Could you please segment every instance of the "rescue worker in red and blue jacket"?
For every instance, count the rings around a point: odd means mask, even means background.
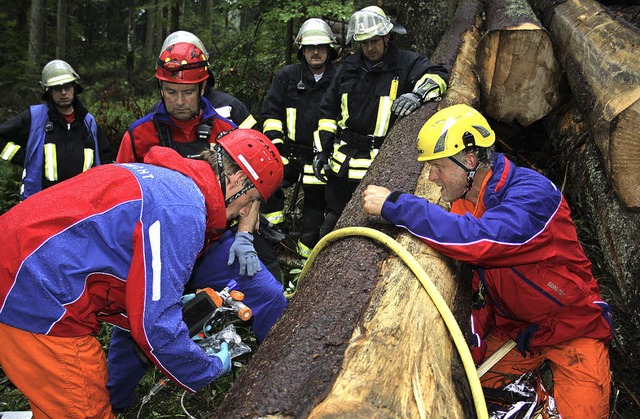
[[[332,230],[356,188],[371,164],[390,129],[398,117],[406,116],[428,101],[437,99],[445,92],[449,74],[444,67],[432,64],[429,60],[414,52],[399,49],[391,41],[391,32],[403,34],[407,31],[398,25],[394,25],[379,6],[369,6],[352,14],[348,25],[347,42],[352,39],[359,43],[360,47],[355,54],[344,60],[323,98],[320,108],[320,119],[314,137],[315,152],[313,165],[316,176],[326,182],[326,218],[321,230],[321,237]]]
[[[302,228],[297,245],[299,255],[307,259],[319,238],[319,231],[324,219],[325,203],[325,182],[315,176],[312,168],[313,152],[313,133],[318,124],[318,110],[322,97],[337,71],[332,62],[337,56],[335,36],[327,23],[321,19],[313,18],[305,21],[301,26],[295,41],[299,47],[298,56],[300,63],[288,65],[276,73],[262,107],[263,131],[280,150],[285,166],[285,183],[294,184],[300,176],[304,193]],[[279,211],[280,218],[284,221],[284,200]]]
[[[425,123],[418,135],[418,159],[430,163],[429,179],[441,188],[442,200],[452,203],[450,212],[417,196],[369,184],[361,199],[365,213],[380,216],[392,223],[405,228],[444,255],[473,265],[473,357],[478,364],[509,339],[518,344],[480,379],[484,387],[501,388],[526,372],[535,370],[545,361],[549,361],[554,381],[553,394],[558,411],[563,418],[608,418],[610,387],[608,343],[612,338],[613,320],[611,308],[600,296],[598,284],[591,271],[591,265],[578,239],[567,202],[554,184],[538,172],[514,165],[505,155],[493,151],[495,134],[484,117],[473,108],[462,104],[441,109]]]
[[[236,127],[235,123],[219,115],[208,100],[203,97],[207,84],[213,80],[208,59],[209,55],[200,39],[190,32],[178,31],[169,35],[164,42],[156,64],[156,77],[161,98],[161,102],[154,111],[133,123],[123,137],[116,159],[116,163],[141,162],[150,147],[157,145],[173,148],[185,157],[198,156],[201,151],[209,148],[219,135]],[[260,257],[274,275],[280,274],[280,270],[275,251],[260,235],[252,236],[259,218],[259,202],[247,216],[240,217],[237,228],[238,232],[236,239],[238,246],[232,247],[233,254],[240,259],[241,272],[253,276],[261,267],[258,261]],[[248,250],[242,254],[236,254],[239,248]],[[262,252],[258,256],[256,247]]]
[[[191,338],[182,317],[182,297],[198,256],[225,231],[230,220],[251,209],[254,202],[267,199],[282,182],[283,166],[278,151],[264,135],[258,131],[238,129],[218,139],[213,149],[202,152],[200,160],[184,158],[167,147],[153,147],[145,157],[145,163],[102,165],[39,193],[0,216],[0,229],[5,243],[0,262],[0,365],[7,376],[29,400],[35,418],[59,418],[114,417],[106,386],[108,375],[104,350],[96,337],[103,320],[131,332],[133,339],[142,351],[164,374],[187,391],[197,391],[231,369],[230,357],[225,345],[210,358]],[[219,270],[227,269],[237,275],[237,265],[229,267],[224,264]]]
[[[47,103],[33,106],[0,126],[0,158],[24,167],[20,196],[22,200],[41,190],[72,177],[102,163],[110,163],[112,158],[110,145],[95,119],[82,104],[78,96],[83,90],[78,81],[80,77],[66,61],[54,60],[46,64],[42,71],[41,84],[43,91],[42,99]]]

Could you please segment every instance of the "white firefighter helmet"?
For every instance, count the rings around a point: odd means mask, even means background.
[[[406,30],[401,26],[393,24],[390,19],[380,7],[376,6],[369,6],[352,14],[349,22],[347,34],[347,43],[352,39],[357,42],[365,41],[376,36],[384,36],[388,34],[392,31],[401,34],[405,34]]]

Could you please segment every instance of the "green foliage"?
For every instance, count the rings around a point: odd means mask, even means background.
[[[9,210],[13,206],[19,202],[19,192],[21,167],[9,163],[3,160],[0,160],[0,214],[2,214]]]

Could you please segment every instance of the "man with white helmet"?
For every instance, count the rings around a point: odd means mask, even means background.
[[[273,78],[271,86],[263,104],[262,113],[264,120],[263,131],[278,148],[282,155],[285,166],[285,180],[290,185],[300,178],[304,189],[303,220],[302,230],[297,245],[297,250],[300,256],[307,259],[318,240],[320,228],[324,219],[325,201],[325,183],[314,175],[312,164],[313,158],[313,132],[318,124],[318,109],[324,93],[329,86],[336,72],[332,62],[337,56],[335,36],[327,23],[321,19],[312,18],[305,21],[301,26],[295,41],[299,48],[298,53],[299,63],[289,65],[277,72]]]
[[[33,106],[0,126],[0,158],[24,167],[20,196],[24,200],[35,193],[72,177],[102,163],[110,163],[112,158],[109,142],[93,117],[83,105],[77,96],[84,90],[77,81],[81,78],[67,62],[60,60],[52,60],[43,69],[40,83],[43,90],[42,98],[47,103]]]
[[[398,117],[407,115],[415,110],[425,102],[439,98],[445,92],[448,74],[444,67],[430,63],[427,59],[414,52],[398,49],[392,42],[392,33],[404,34],[405,30],[391,22],[382,9],[376,6],[369,6],[352,14],[348,25],[347,42],[352,39],[361,45],[355,54],[345,59],[323,99],[320,109],[320,119],[314,137],[314,170],[317,177],[327,182],[326,191],[327,208],[325,221],[321,230],[321,236],[332,230],[355,189],[371,164],[390,129]]]

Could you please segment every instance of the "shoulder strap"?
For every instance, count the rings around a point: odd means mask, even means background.
[[[172,139],[172,135],[169,126],[165,124],[160,123],[157,119],[153,118],[154,125],[160,141],[160,145],[165,147],[174,148]]]

